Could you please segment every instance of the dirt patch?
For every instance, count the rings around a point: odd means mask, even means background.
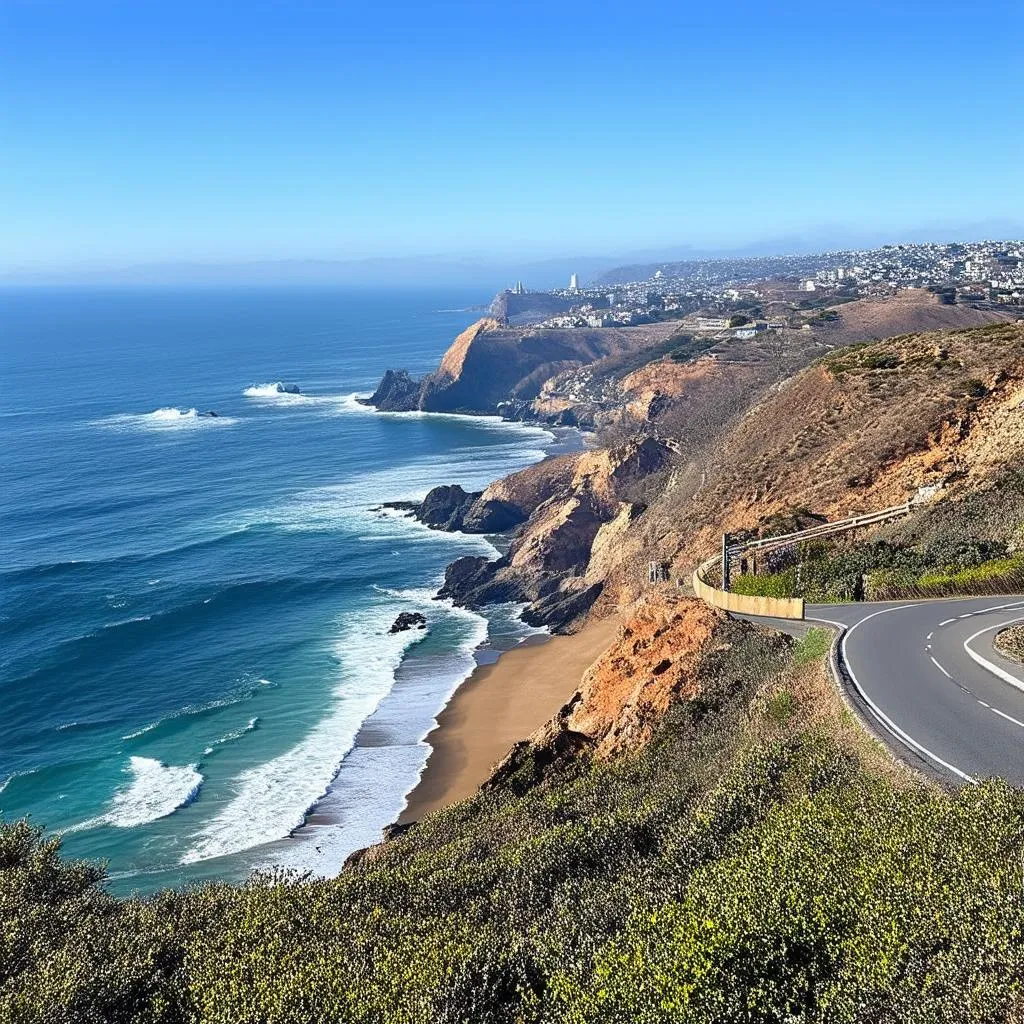
[[[995,638],[995,648],[1008,657],[1024,663],[1024,624],[1020,624],[1001,631]]]

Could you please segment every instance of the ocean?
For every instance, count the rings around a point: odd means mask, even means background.
[[[430,750],[423,741],[439,709],[471,670],[480,644],[507,650],[530,632],[510,605],[479,615],[433,599],[447,563],[462,554],[495,554],[489,539],[436,532],[378,507],[386,500],[418,498],[438,482],[475,488],[542,458],[556,442],[548,430],[489,418],[375,412],[358,403],[389,366],[421,373],[433,368],[455,334],[478,316],[466,308],[487,298],[477,293],[359,293],[331,290],[31,290],[0,292],[0,420],[3,426],[0,507],[0,816],[28,817],[62,839],[65,855],[106,861],[113,891],[131,892],[212,879],[242,880],[255,870],[279,866],[333,875],[351,850],[375,841],[401,810]],[[430,628],[391,635],[388,628],[400,611],[422,611]],[[278,381],[300,385],[300,396],[279,392]]]

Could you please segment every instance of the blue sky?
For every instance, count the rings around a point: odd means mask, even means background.
[[[307,2],[0,0],[1,95],[0,268],[92,262],[344,258],[444,253],[503,258],[618,252],[684,245],[724,249],[764,239],[950,231],[1024,221],[1020,112],[1024,107],[1024,6],[1017,0],[836,3],[703,3]]]

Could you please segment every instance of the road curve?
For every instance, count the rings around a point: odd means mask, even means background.
[[[806,624],[770,619],[755,620],[794,632],[793,626],[827,623],[844,628],[840,648],[847,695],[868,723],[897,756],[935,778],[956,784],[969,784],[994,775],[1024,787],[1024,666],[997,653],[991,644],[1001,626],[1024,620],[1024,596],[806,606]]]

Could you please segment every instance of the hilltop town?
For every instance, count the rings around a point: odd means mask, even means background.
[[[756,331],[803,326],[802,312],[863,298],[893,296],[906,289],[927,289],[947,304],[966,303],[977,306],[1024,306],[1024,241],[982,241],[965,243],[887,245],[877,249],[828,252],[814,255],[704,260],[614,268],[583,287],[574,274],[568,288],[533,292],[521,282],[496,297],[491,311],[509,324],[556,328],[629,326],[690,317],[685,326],[700,332],[724,332],[732,327],[739,337],[751,337]]]

